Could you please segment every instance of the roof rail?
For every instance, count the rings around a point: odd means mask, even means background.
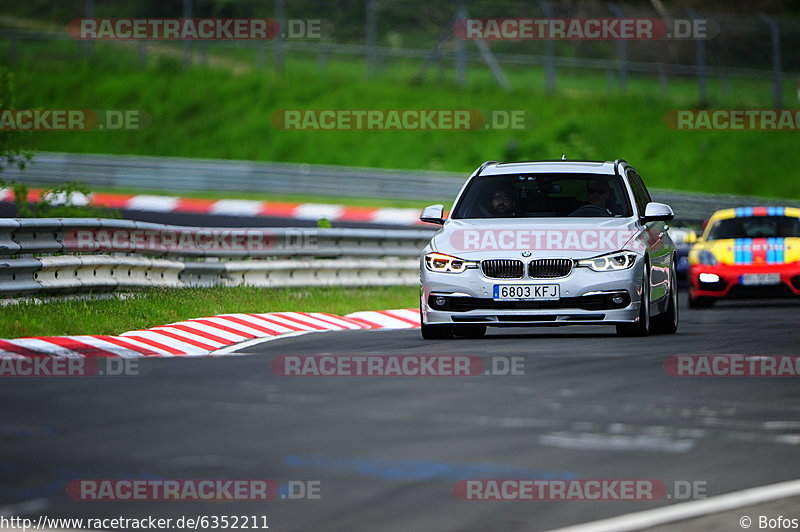
[[[609,161],[603,160],[575,159],[541,159],[539,160],[533,160],[511,161],[502,162],[497,164],[505,165],[516,164],[539,163],[548,163],[555,162],[559,163],[563,162],[570,163],[604,163]]]
[[[614,167],[615,173],[619,173],[619,166],[622,164],[630,165],[629,164],[626,160],[619,158],[614,161]]]
[[[476,176],[480,175],[483,170],[489,165],[494,163],[498,163],[498,161],[490,160],[489,161],[485,161],[479,168],[475,174]]]

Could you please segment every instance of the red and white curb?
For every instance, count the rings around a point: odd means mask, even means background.
[[[380,311],[362,311],[341,316],[329,313],[283,312],[260,314],[228,314],[188,320],[143,330],[125,332],[118,336],[98,335],[35,337],[12,339],[0,339],[0,358],[38,357],[43,356],[74,357],[138,357],[213,356],[230,352],[224,348],[252,340],[311,332],[348,330],[418,328],[420,323],[417,309],[396,309]]]
[[[109,193],[95,193],[88,195],[73,193],[70,198],[72,204],[151,212],[169,212],[252,217],[272,217],[314,221],[323,218],[333,221],[362,222],[367,223],[399,225],[413,225],[422,224],[419,220],[420,210],[412,208],[379,208],[316,203],[266,202],[252,200],[230,199],[202,199],[155,195],[132,195]],[[12,189],[0,189],[0,202],[14,202],[14,197]],[[28,201],[33,202],[40,200],[42,191],[37,189],[31,189],[28,195]]]

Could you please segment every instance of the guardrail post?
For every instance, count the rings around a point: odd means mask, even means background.
[[[265,50],[266,46],[264,43],[258,42],[256,45],[256,70],[262,70],[265,66],[266,60],[265,56],[267,55]]]
[[[462,39],[455,35],[455,72],[456,84],[462,88],[466,83],[466,44],[463,39]],[[455,0],[457,17],[465,11],[464,4],[464,0]]]
[[[147,45],[146,41],[140,41],[138,44],[138,57],[140,66],[144,69],[147,65]]]
[[[552,94],[555,87],[555,78],[554,43],[553,39],[544,39],[545,49],[545,58],[544,62],[545,72],[545,90],[546,94]],[[546,0],[538,0],[538,4],[544,13],[546,18],[554,18],[554,12]]]
[[[183,58],[183,67],[185,71],[192,65],[192,45],[191,41],[188,37],[184,39],[183,46],[184,57]],[[183,17],[186,19],[192,19],[192,0],[183,0]]]
[[[659,68],[659,75],[660,95],[663,97],[667,97],[668,93],[668,78],[667,74],[663,66]]]
[[[376,73],[376,61],[377,57],[376,42],[376,26],[377,22],[376,9],[376,0],[366,0],[366,49],[367,77],[374,77]]]
[[[623,39],[619,39],[616,44],[618,56],[618,68],[620,79],[620,89],[622,94],[627,94],[627,41]],[[619,19],[624,19],[624,13],[620,7],[611,2],[608,6],[612,13]]]
[[[771,36],[772,59],[773,71],[773,97],[776,108],[782,108],[783,104],[781,80],[782,76],[781,65],[780,32],[777,24],[774,20],[763,13],[759,13],[759,18],[769,27]]]
[[[85,0],[85,18],[89,19],[94,18],[94,0]],[[93,42],[90,40],[85,40],[83,44],[84,44],[84,48],[85,58],[90,61],[92,60],[93,56]]]
[[[285,13],[285,0],[276,0],[275,5],[275,18],[278,24],[279,30],[274,40],[275,63],[277,72],[281,74],[284,70],[284,54],[283,31],[284,33],[286,28]]]
[[[704,106],[707,102],[706,73],[705,40],[701,38],[695,39],[696,57],[696,66],[699,103]],[[690,8],[686,10],[692,20],[700,19],[694,10]]]
[[[318,64],[319,71],[323,71],[327,70],[328,62],[328,44],[324,43],[325,42],[320,41],[319,45]]]

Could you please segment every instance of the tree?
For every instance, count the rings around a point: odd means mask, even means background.
[[[21,132],[12,130],[8,130],[0,128],[0,174],[8,167],[16,167],[23,170],[33,157],[33,153],[20,147]],[[0,66],[0,111],[9,110],[14,109],[14,94],[13,77],[11,72],[7,68]]]
[[[13,189],[15,202],[17,207],[17,217],[120,217],[118,212],[96,207],[86,206],[84,200],[91,194],[85,186],[77,182],[66,183],[43,192],[40,199],[31,205],[28,200],[29,192],[26,185],[13,181],[9,183],[0,178],[0,188],[9,187]],[[21,132],[0,127],[0,176],[6,168],[16,167],[22,171],[33,158],[33,152],[20,148]],[[14,90],[12,73],[6,68],[0,66],[0,113],[14,109]]]

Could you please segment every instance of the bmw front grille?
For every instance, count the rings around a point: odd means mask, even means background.
[[[558,278],[568,276],[571,272],[574,264],[571,259],[557,258],[552,259],[538,259],[530,261],[528,265],[528,274],[530,278]]]
[[[481,268],[483,273],[486,277],[500,279],[515,279],[522,278],[524,273],[524,265],[522,261],[510,259],[489,259],[481,262]]]

